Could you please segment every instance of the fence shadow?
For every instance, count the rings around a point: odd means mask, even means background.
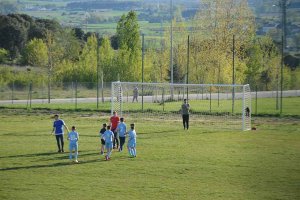
[[[42,152],[44,153],[40,153],[26,154],[17,155],[5,156],[0,156],[0,159],[7,158],[17,158],[36,157],[43,156],[58,155],[65,155],[60,153],[54,152]],[[87,150],[83,151],[79,151],[80,153],[85,152],[90,152],[90,150]],[[66,153],[68,153],[67,151]]]
[[[14,170],[31,169],[37,169],[41,168],[56,167],[67,166],[76,164],[77,165],[86,164],[96,162],[102,161],[99,159],[92,159],[94,160],[82,161],[78,163],[68,162],[59,162],[50,164],[40,165],[23,166],[9,167],[5,168],[1,168],[0,171],[10,171]]]

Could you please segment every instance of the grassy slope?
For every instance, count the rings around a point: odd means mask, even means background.
[[[163,123],[158,121],[153,124],[137,123],[138,141],[138,157],[134,159],[129,159],[126,152],[119,153],[114,151],[111,161],[107,162],[98,154],[99,148],[98,130],[101,124],[107,121],[108,116],[101,116],[97,114],[80,113],[76,115],[71,113],[66,113],[62,117],[69,126],[76,125],[80,134],[80,164],[70,164],[67,153],[63,154],[55,153],[56,147],[54,137],[49,135],[52,123],[51,115],[47,113],[33,114],[21,113],[15,114],[4,109],[0,115],[0,187],[0,199],[58,199],[60,195],[63,199],[106,199],[110,198],[119,199],[264,199],[299,199],[300,159],[299,148],[300,144],[299,135],[300,128],[299,121],[283,119],[257,118],[254,123],[259,130],[248,132],[217,132],[208,127],[201,125],[193,124],[188,132],[183,131],[181,125],[171,121]]]

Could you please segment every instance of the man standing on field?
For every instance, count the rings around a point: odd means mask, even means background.
[[[110,122],[111,130],[114,134],[113,147],[114,149],[119,147],[119,142],[117,134],[117,129],[116,131],[119,122],[120,120],[119,116],[118,116],[116,111],[113,111],[113,116],[110,117]]]
[[[188,131],[189,127],[189,114],[190,106],[187,102],[187,99],[184,99],[184,102],[181,107],[181,111],[183,123],[184,130],[187,129]]]
[[[59,154],[60,152],[64,152],[64,136],[63,138],[64,133],[64,129],[65,127],[68,132],[69,132],[69,130],[65,123],[62,119],[59,119],[59,115],[55,114],[57,115],[54,115],[55,120],[53,124],[53,129],[51,133],[52,135],[54,131],[55,133],[58,149]]]

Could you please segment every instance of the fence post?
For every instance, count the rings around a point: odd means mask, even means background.
[[[14,81],[13,79],[12,90],[12,97],[11,95],[12,99],[10,100],[12,100],[12,104],[14,104]]]
[[[77,79],[75,82],[75,110],[77,110]]]
[[[212,110],[212,99],[211,101],[212,89],[210,85],[210,113]]]
[[[257,94],[257,90],[258,90],[256,85],[255,92],[256,90],[255,103],[255,113],[257,116],[257,99],[258,101]]]
[[[102,103],[104,103],[104,88],[103,75],[103,70],[101,73],[101,91],[102,99]]]

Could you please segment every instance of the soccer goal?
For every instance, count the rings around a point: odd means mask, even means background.
[[[204,84],[181,84],[159,83],[124,82],[112,82],[111,89],[111,112],[117,111],[119,115],[128,118],[148,120],[158,120],[162,121],[173,120],[181,121],[181,114],[180,109],[184,99],[187,99],[190,106],[190,123],[202,123],[213,128],[249,130],[251,129],[251,93],[249,85]]]

